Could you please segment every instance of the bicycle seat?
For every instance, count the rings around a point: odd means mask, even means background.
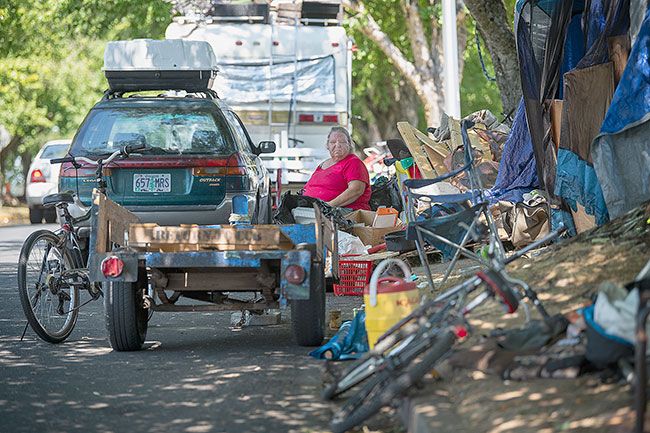
[[[57,193],[48,195],[43,198],[43,207],[49,207],[54,206],[65,203],[68,204],[74,203],[74,198],[72,193],[66,192],[61,193]]]

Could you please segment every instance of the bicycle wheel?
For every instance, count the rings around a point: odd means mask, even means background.
[[[58,246],[60,239],[53,232],[46,230],[40,230],[31,234],[26,240],[21,250],[18,267],[18,288],[22,307],[29,324],[39,337],[49,343],[61,343],[69,336],[75,326],[78,314],[79,296],[79,290],[63,278],[64,273],[74,268],[74,262],[68,250]]]
[[[334,433],[342,433],[362,423],[377,413],[382,408],[394,402],[396,398],[401,397],[415,384],[419,382],[452,347],[455,339],[454,333],[447,331],[438,336],[431,347],[411,366],[406,366],[402,373],[389,370],[383,370],[356,395],[352,397],[334,416],[330,426]]]

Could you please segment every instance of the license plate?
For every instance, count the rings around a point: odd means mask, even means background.
[[[133,192],[147,192],[151,193],[156,192],[171,192],[171,174],[134,174],[133,183]]]

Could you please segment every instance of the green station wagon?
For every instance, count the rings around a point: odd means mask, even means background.
[[[258,154],[275,152],[274,142],[262,142],[257,146],[253,144],[242,122],[228,106],[208,92],[200,96],[136,96],[126,97],[109,93],[91,109],[70,145],[69,155],[96,159],[102,157],[128,144],[142,144],[147,147],[126,159],[115,161],[104,169],[108,197],[134,212],[143,222],[154,222],[162,225],[185,224],[227,224],[235,205],[237,213],[247,213],[253,223],[269,223],[271,216],[270,178]],[[74,167],[70,162],[61,166],[60,191],[75,190],[84,206],[90,205],[92,190],[96,186],[94,166]]]

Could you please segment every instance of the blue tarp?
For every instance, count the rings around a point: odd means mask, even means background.
[[[532,143],[527,123],[523,98],[518,107],[510,134],[505,143],[495,184],[487,194],[491,202],[496,202],[500,200],[515,202],[523,202],[523,194],[531,191],[539,186]]]
[[[635,43],[631,50],[626,68],[617,87],[598,136],[592,145],[591,154],[596,172],[602,188],[609,212],[611,217],[616,217],[650,199],[650,134],[650,8],[646,13]]]
[[[596,223],[600,225],[605,223],[610,219],[602,189],[591,161],[584,160],[587,156],[576,153],[576,143],[565,142],[569,135],[563,132],[558,157],[556,173],[555,194],[563,198],[576,211],[576,202],[584,206],[586,213],[595,216]],[[587,51],[579,61],[574,64],[576,69],[583,69],[609,61],[608,48],[607,42],[609,37],[624,34],[629,26],[628,5],[628,0],[594,0],[589,3],[589,10],[584,12],[585,24],[584,30],[586,37],[572,31],[570,26],[565,45],[565,62],[569,49],[577,43],[571,39],[586,39],[587,45]],[[577,128],[571,122],[579,122],[564,113],[563,118],[563,128]],[[587,112],[592,107],[576,106],[577,101],[573,99],[574,109]],[[571,102],[567,99],[566,104]]]

